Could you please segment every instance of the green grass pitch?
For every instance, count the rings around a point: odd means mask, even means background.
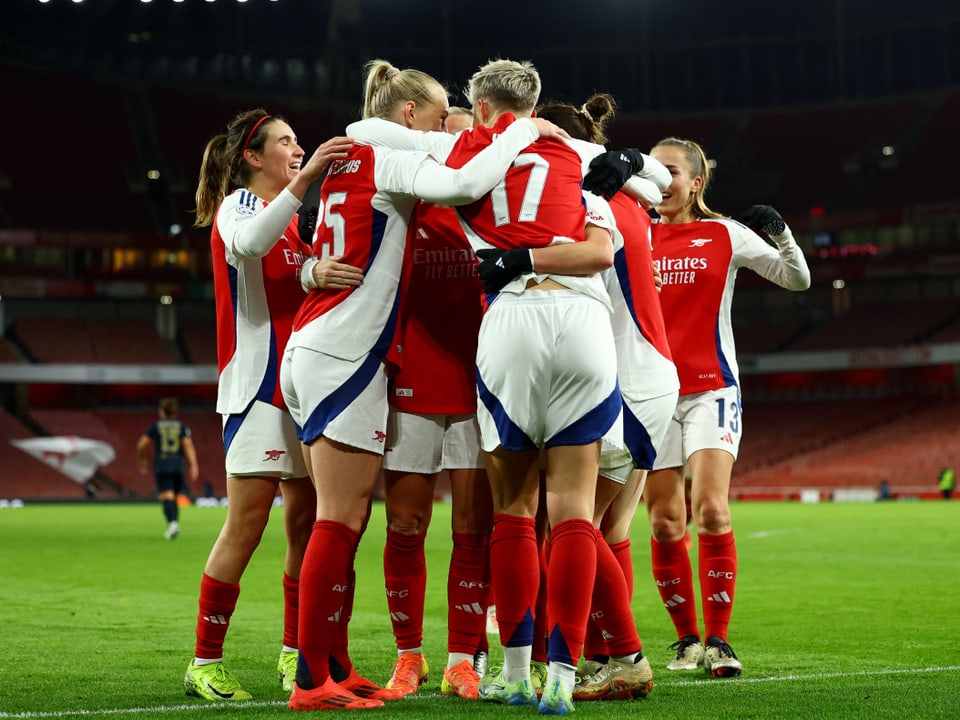
[[[636,586],[634,609],[645,650],[654,668],[656,686],[646,701],[578,703],[577,717],[610,720],[656,717],[664,720],[746,718],[960,718],[960,501],[858,503],[734,503],[733,508],[740,572],[729,640],[746,667],[740,679],[714,680],[701,673],[667,673],[675,634],[651,580],[648,529],[642,507],[633,530]],[[183,696],[182,675],[193,651],[197,593],[203,565],[225,515],[224,508],[183,508],[179,540],[163,541],[164,523],[159,505],[143,505],[33,505],[0,511],[0,718],[256,719],[290,717],[275,671],[281,636],[282,517],[278,508],[246,574],[225,649],[227,663],[256,699],[247,704],[215,705]],[[431,720],[536,715],[534,708],[508,708],[440,696],[439,683],[446,658],[445,583],[450,544],[449,505],[438,504],[427,544],[429,574],[424,649],[433,672],[417,696],[393,703],[369,715]],[[379,683],[387,680],[395,651],[382,589],[383,507],[377,504],[357,559],[358,590],[351,630],[351,654],[359,670]],[[497,640],[490,661],[498,662]]]

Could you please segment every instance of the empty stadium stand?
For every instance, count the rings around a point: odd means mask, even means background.
[[[181,321],[180,337],[190,362],[197,364],[208,364],[215,365],[217,361],[216,330],[216,320],[212,318],[208,320],[195,319]]]
[[[173,360],[166,343],[148,322],[131,318],[93,319],[72,318],[22,318],[16,322],[16,333],[26,350],[39,363],[119,364],[170,364]]]
[[[142,167],[137,143],[127,116],[124,91],[121,87],[97,82],[70,72],[47,72],[0,64],[0,82],[5,88],[4,107],[21,109],[18,139],[9,143],[0,161],[0,175],[8,177],[9,183],[0,183],[0,212],[12,227],[107,231],[153,231],[152,213],[146,191],[146,168]],[[51,161],[60,169],[58,182],[51,182]],[[71,111],[68,117],[63,113],[68,107]]]
[[[934,397],[891,397],[868,402],[791,404],[770,407],[766,414],[745,415],[745,433],[740,460],[735,467],[732,496],[775,495],[796,497],[805,488],[817,489],[826,495],[839,488],[874,488],[885,478],[896,496],[935,495],[937,471],[945,465],[957,466],[960,461],[960,407],[956,396]]]
[[[821,324],[798,338],[789,348],[795,351],[843,348],[884,347],[898,347],[926,341],[932,332],[960,314],[960,301],[947,302],[936,300],[925,300],[906,303],[895,303],[855,305],[845,312],[830,317]]]
[[[0,466],[3,470],[0,474],[0,498],[6,499],[39,500],[80,500],[88,497],[83,487],[55,469],[37,459],[10,443],[14,439],[25,439],[35,437],[35,433],[6,411],[0,409]]]

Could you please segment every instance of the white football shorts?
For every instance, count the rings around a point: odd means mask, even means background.
[[[284,399],[297,426],[299,439],[309,446],[321,436],[366,451],[382,454],[385,446],[388,408],[387,401],[387,377],[383,362],[377,357],[368,353],[355,360],[346,360],[301,347],[286,349],[281,365],[280,380]]]
[[[611,455],[602,455],[600,463],[600,475],[620,484],[626,483],[633,469],[651,470],[672,419],[679,393],[675,391],[658,397],[635,401],[624,398],[623,427],[623,435],[628,451]]]
[[[742,434],[742,423],[740,394],[737,385],[724,388],[680,396],[672,418],[654,464],[654,470],[683,466],[694,451],[705,449],[717,449],[727,451],[736,459]]]
[[[475,414],[419,414],[400,411],[390,407],[387,425],[387,438],[383,464],[384,470],[428,474],[434,474],[444,470],[485,468],[481,448],[479,427]]]
[[[478,418],[484,450],[490,452],[499,446],[512,451],[525,451],[540,447],[583,445],[600,439],[622,421],[622,401],[617,381],[616,352],[608,309],[602,302],[571,290],[529,290],[519,295],[501,294],[486,312],[479,331],[477,365],[478,373]]]
[[[271,477],[283,479],[307,477],[307,473],[295,424],[289,413],[266,402],[255,400],[243,414],[222,415],[222,423],[225,452],[225,468],[227,477]]]

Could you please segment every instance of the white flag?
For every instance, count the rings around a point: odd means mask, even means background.
[[[99,467],[110,463],[115,459],[116,453],[112,446],[106,442],[70,436],[54,436],[9,440],[14,446],[63,473],[79,484],[83,484],[92,477]]]

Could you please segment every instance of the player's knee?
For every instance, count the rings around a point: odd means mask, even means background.
[[[731,519],[728,504],[718,501],[707,501],[699,504],[694,511],[696,525],[700,531],[709,534],[722,534],[730,530]]]
[[[429,515],[421,512],[415,511],[392,516],[389,522],[390,529],[395,533],[406,536],[412,536],[425,533],[429,524]]]
[[[658,542],[673,542],[683,538],[686,528],[684,520],[681,516],[674,514],[661,514],[653,513],[649,519],[652,537]]]

